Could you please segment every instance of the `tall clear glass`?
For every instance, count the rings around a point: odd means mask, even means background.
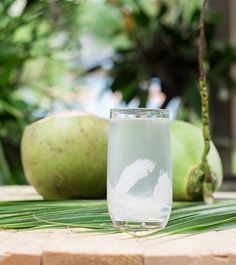
[[[170,215],[172,203],[172,187],[171,156],[169,120],[169,115],[167,110],[145,109],[137,108],[139,109],[112,109],[110,113],[109,130],[108,157],[108,167],[107,196],[109,213],[113,223],[116,226],[137,230],[141,230],[164,227],[167,223]]]

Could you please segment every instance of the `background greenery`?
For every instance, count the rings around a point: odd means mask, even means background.
[[[104,88],[122,92],[123,100],[128,103],[134,98],[138,98],[141,106],[145,106],[149,94],[146,85],[152,77],[159,77],[162,82],[162,88],[167,97],[163,107],[175,96],[181,96],[181,108],[178,114],[181,119],[197,122],[200,112],[200,102],[197,86],[198,71],[197,56],[198,25],[200,0],[187,1],[182,0],[162,1],[129,0],[85,1],[74,0],[56,1],[18,0],[3,0],[0,4],[0,184],[22,184],[26,182],[22,169],[20,158],[20,140],[24,127],[29,123],[44,116],[49,112],[56,110],[59,103],[60,108],[73,108],[73,92],[77,86],[78,78],[99,69],[103,68],[104,62],[94,60],[94,65],[87,65],[80,62],[81,41],[84,35],[89,35],[102,45],[111,47],[112,52],[109,61],[113,67],[106,71],[110,81]],[[223,89],[231,89],[235,82],[229,71],[231,66],[236,60],[236,50],[229,43],[215,38],[215,32],[221,17],[213,10],[208,10],[206,21],[206,33],[208,46],[206,57],[206,63],[211,93],[219,93]]]

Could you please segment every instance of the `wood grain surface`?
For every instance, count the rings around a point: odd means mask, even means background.
[[[232,229],[215,232],[215,231],[194,235],[185,235],[171,236],[159,238],[144,238],[142,239],[134,238],[127,234],[102,235],[100,234],[79,234],[76,229],[49,229],[47,230],[9,231],[4,230],[0,231],[0,265],[94,265],[180,265],[230,265],[236,264],[236,229]],[[31,187],[16,187],[0,187],[0,200],[19,199],[41,199]],[[229,198],[236,197],[236,193],[217,193],[217,197]]]

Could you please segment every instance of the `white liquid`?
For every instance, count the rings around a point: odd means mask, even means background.
[[[109,129],[108,166],[108,206],[110,215],[113,223],[131,222],[136,223],[155,223],[161,227],[165,226],[169,218],[172,202],[171,160],[169,126],[168,119],[163,118],[153,119],[149,118],[145,119],[137,118],[135,119],[111,119]]]

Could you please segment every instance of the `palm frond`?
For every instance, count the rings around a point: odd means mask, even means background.
[[[105,200],[73,200],[67,201],[63,200],[59,201],[38,201],[20,201],[0,202],[0,229],[12,229],[21,230],[28,229],[63,228],[83,228],[80,232],[116,233],[121,231],[113,227],[107,209],[107,204]],[[159,230],[146,233],[145,236],[164,235],[185,233],[198,233],[213,230],[227,229],[232,227],[236,227],[236,199],[232,200],[218,200],[212,205],[206,205],[198,202],[178,202],[174,204],[170,220],[166,228]]]

